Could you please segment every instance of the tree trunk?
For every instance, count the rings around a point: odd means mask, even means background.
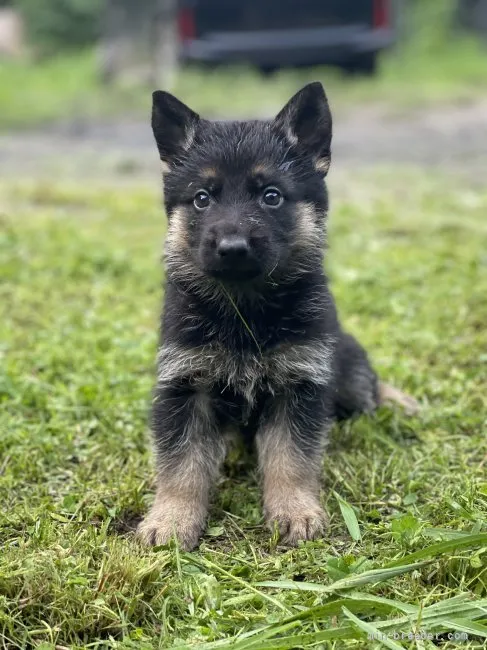
[[[178,45],[176,24],[177,12],[177,0],[140,0],[136,3],[132,0],[105,0],[105,9],[102,27],[102,36],[99,48],[99,62],[101,78],[107,83],[118,81],[146,83],[166,88],[172,84],[177,66],[177,49]]]
[[[157,0],[158,5],[154,27],[154,43],[152,53],[152,83],[162,88],[170,88],[174,82],[177,66],[178,43],[177,34],[177,0]]]

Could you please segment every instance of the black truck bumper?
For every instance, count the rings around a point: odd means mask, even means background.
[[[340,27],[266,31],[226,32],[209,33],[204,39],[195,39],[181,44],[180,56],[183,61],[198,61],[212,63],[247,63],[264,66],[306,65],[329,64],[339,63],[367,52],[375,52],[386,48],[393,44],[395,37],[393,29],[373,29],[359,24]]]

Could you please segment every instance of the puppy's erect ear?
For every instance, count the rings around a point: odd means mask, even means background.
[[[322,84],[314,81],[306,86],[293,96],[276,117],[274,123],[283,130],[292,143],[297,144],[314,158],[317,168],[326,174],[329,168],[331,155],[332,119],[327,99]]]
[[[153,95],[152,118],[152,128],[159,152],[161,160],[170,165],[174,163],[176,159],[190,147],[195,133],[196,127],[200,118],[197,114],[171,94],[164,91],[155,91]]]

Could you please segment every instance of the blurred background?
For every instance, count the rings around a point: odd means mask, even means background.
[[[66,171],[73,167],[73,146],[78,154],[75,167],[84,163],[87,174],[105,161],[107,168],[129,174],[155,162],[151,136],[147,126],[151,89],[168,88],[208,118],[270,117],[300,86],[315,78],[324,81],[337,121],[336,152],[352,158],[398,159],[442,164],[445,157],[461,161],[481,158],[484,147],[487,82],[487,0],[33,0],[0,0],[0,173],[16,172],[14,162],[20,157],[31,171]],[[17,138],[29,128],[29,157]]]

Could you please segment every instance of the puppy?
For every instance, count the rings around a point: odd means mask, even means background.
[[[311,83],[295,95],[272,121],[214,122],[203,119],[169,93],[157,91],[153,94],[152,126],[163,167],[164,193],[168,227],[165,251],[166,285],[152,423],[157,455],[157,490],[154,505],[137,530],[144,543],[165,545],[174,535],[185,550],[194,548],[204,530],[211,488],[217,477],[231,432],[238,431],[255,443],[262,481],[264,518],[271,529],[277,527],[283,542],[291,545],[323,536],[325,519],[319,498],[321,461],[327,434],[334,420],[373,410],[385,399],[392,398],[414,409],[415,403],[393,389],[380,385],[365,352],[356,340],[341,329],[323,265],[328,199],[324,180],[329,169],[333,118],[321,83]]]

